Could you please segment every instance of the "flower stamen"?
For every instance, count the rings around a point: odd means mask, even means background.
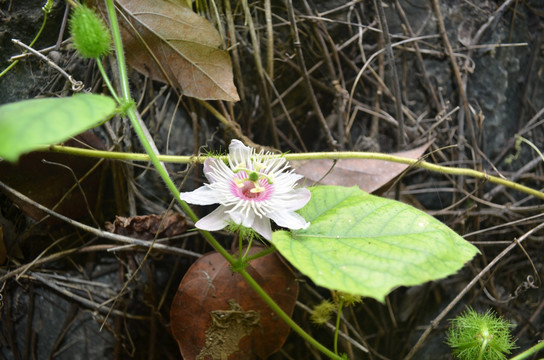
[[[263,187],[261,187],[256,184],[255,184],[256,186],[249,191],[252,193],[258,193],[266,191],[267,190]]]

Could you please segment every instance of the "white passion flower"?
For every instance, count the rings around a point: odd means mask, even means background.
[[[295,188],[297,181],[303,177],[293,173],[285,159],[281,157],[276,157],[269,153],[260,152],[256,154],[254,149],[246,146],[238,140],[232,140],[229,147],[228,166],[221,159],[209,158],[204,161],[204,173],[209,183],[191,192],[184,192],[179,195],[181,199],[191,204],[202,205],[220,204],[218,208],[198,221],[195,226],[200,229],[210,231],[216,231],[222,229],[232,222],[254,230],[267,240],[272,240],[272,233],[270,219],[280,226],[295,230],[300,229],[306,229],[309,225],[304,218],[295,212],[307,204],[311,196],[310,191],[305,188]]]

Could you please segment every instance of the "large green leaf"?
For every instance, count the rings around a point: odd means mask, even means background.
[[[298,212],[312,224],[305,230],[291,231],[278,231],[273,233],[273,243],[285,258],[317,284],[324,287],[360,295],[372,297],[383,302],[388,292],[399,286],[410,286],[445,277],[456,272],[479,251],[476,248],[439,221],[423,212],[400,202],[371,195],[356,187],[321,186],[310,188],[312,197],[309,203]]]
[[[0,106],[0,157],[10,161],[16,161],[21,154],[31,151],[41,146],[61,142],[86,130],[98,124],[112,114],[116,106],[114,100],[109,97],[91,94],[80,94],[67,98],[46,98],[27,100]]]

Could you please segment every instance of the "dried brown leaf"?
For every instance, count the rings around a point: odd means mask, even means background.
[[[176,3],[163,0],[119,0],[117,3],[121,13],[119,20],[128,63],[138,71],[158,81],[170,83],[181,89],[184,95],[205,100],[212,99],[217,100],[238,101],[239,97],[233,81],[232,65],[228,51],[220,49],[222,43],[219,33],[209,21],[195,13],[180,2]]]
[[[217,252],[212,252],[198,259],[186,273],[179,286],[170,310],[170,322],[173,335],[178,342],[183,359],[188,360],[221,359],[236,360],[265,359],[282,347],[289,333],[290,328],[285,322],[281,321],[262,299],[238,273],[233,273],[227,261]],[[246,269],[251,275],[287,314],[292,315],[298,293],[298,284],[293,273],[281,260],[277,254],[270,254],[251,261]],[[263,250],[261,246],[252,246],[249,253],[251,255]]]
[[[187,228],[186,220],[181,214],[171,212],[166,215],[148,215],[129,217],[125,217],[117,216],[113,223],[107,222],[105,225],[106,230],[116,234],[133,237],[138,239],[147,240],[151,240],[156,237],[172,237],[184,233]]]
[[[378,189],[392,180],[406,169],[409,165],[380,160],[368,159],[339,159],[334,166],[334,160],[324,159],[317,160],[299,161],[292,161],[291,164],[296,170],[298,174],[304,175],[307,181],[306,185],[312,185],[318,182],[322,185],[352,186],[357,185],[363,190],[370,193]],[[417,148],[410,150],[391,154],[397,156],[417,159],[423,154],[430,144],[430,142]],[[331,170],[329,174],[326,173]]]
[[[99,160],[90,158],[75,157],[69,154],[37,151],[23,155],[16,164],[0,161],[0,181],[29,197],[33,200],[49,208],[56,206],[55,211],[73,219],[80,219],[89,215],[89,209],[95,209],[96,200],[100,197],[97,193],[101,179],[101,172],[105,164],[101,164],[88,176],[84,175],[96,165]],[[68,146],[81,147],[89,146],[96,149],[105,150],[105,145],[97,136],[90,132],[85,132],[64,143]],[[7,196],[26,214],[36,220],[42,220],[47,214],[28,203],[6,192]],[[58,218],[49,217],[46,223],[51,224],[57,224],[62,222]],[[82,179],[78,186],[74,187],[75,181],[74,175],[78,179]],[[85,199],[81,193],[81,189],[85,192]],[[71,192],[67,193],[71,188]]]

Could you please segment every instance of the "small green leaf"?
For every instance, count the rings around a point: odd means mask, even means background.
[[[400,202],[371,195],[362,191],[357,187],[320,186],[311,188],[312,197],[309,203],[298,212],[312,224],[305,230],[291,231],[278,231],[273,233],[273,243],[283,256],[318,285],[349,293],[371,297],[383,302],[386,294],[397,286],[410,286],[445,277],[454,273],[458,270],[478,252],[476,248],[439,221],[423,212]]]
[[[0,106],[0,157],[12,162],[16,161],[21,154],[31,151],[42,146],[61,142],[99,124],[112,114],[116,106],[113,98],[92,94],[80,94],[65,98],[48,98],[27,100]]]

